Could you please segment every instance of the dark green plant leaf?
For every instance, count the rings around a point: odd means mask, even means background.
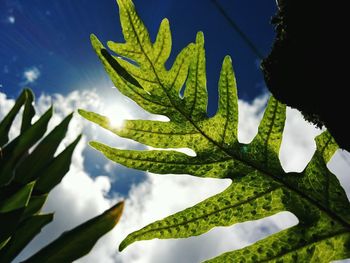
[[[21,219],[22,220],[38,213],[42,210],[41,209],[44,205],[48,196],[48,194],[40,195],[33,195],[32,193],[32,195],[28,203],[28,204],[23,213]]]
[[[114,67],[111,58],[106,59],[106,49],[95,36],[91,36],[93,46],[116,87],[125,95],[129,97],[149,112],[167,116],[171,121],[166,122],[143,120],[127,120],[122,127],[114,127],[106,117],[95,113],[79,110],[82,116],[119,136],[131,139],[147,145],[166,150],[137,151],[116,149],[98,142],[90,142],[92,146],[110,159],[129,167],[161,174],[188,174],[201,177],[228,178],[232,180],[232,184],[224,191],[192,207],[161,220],[155,222],[129,235],[120,246],[121,250],[135,241],[157,238],[180,238],[203,234],[216,226],[227,226],[240,222],[260,219],[282,211],[289,211],[295,214],[299,220],[298,225],[271,236],[246,248],[224,254],[211,261],[216,262],[325,262],[350,257],[350,205],[345,194],[336,177],[328,170],[326,165],[338,147],[331,135],[326,131],[316,138],[317,149],[312,159],[304,171],[300,173],[285,173],[280,165],[279,152],[285,120],[285,106],[271,96],[256,136],[250,144],[240,143],[237,138],[238,113],[236,84],[230,57],[225,57],[220,75],[218,109],[215,115],[209,118],[206,111],[207,103],[204,40],[202,33],[198,33],[196,42],[189,45],[179,54],[170,70],[165,69],[165,63],[171,51],[171,37],[168,20],[162,21],[156,40],[152,44],[147,30],[137,14],[131,0],[117,0],[119,6],[121,23],[126,43],[108,42],[109,48],[119,56],[112,57],[133,79],[132,81]],[[189,148],[197,153],[194,157],[166,148]],[[179,94],[185,85],[183,99]]]
[[[120,202],[100,215],[73,229],[67,232],[66,232],[57,239],[31,257],[23,262],[30,263],[43,262],[44,258],[46,263],[71,262],[87,254],[93,247],[99,238],[111,230],[118,222],[123,210],[124,203]]]
[[[70,121],[72,118],[73,114],[70,114],[45,137],[36,147],[31,154],[24,159],[19,165],[16,169],[15,176],[14,180],[23,184],[36,179],[42,172],[53,160],[54,155],[59,145],[64,138],[66,134]],[[45,158],[42,157],[45,156]]]
[[[32,101],[33,97],[32,91],[28,89],[24,89],[21,94],[16,101],[15,105],[13,107],[10,111],[4,118],[1,122],[0,125],[0,147],[4,146],[8,141],[9,139],[8,134],[12,124],[17,114],[20,110],[22,106],[27,102],[25,101]]]
[[[39,214],[44,204],[50,191],[58,184],[69,170],[74,149],[81,138],[81,134],[58,155],[54,157],[58,147],[65,137],[72,115],[68,116],[45,137],[43,138],[53,111],[51,107],[35,124],[30,124],[35,113],[33,105],[33,93],[29,90],[25,90],[21,95],[13,108],[0,124],[0,141],[4,146],[0,150],[0,262],[11,262],[40,231],[44,226],[52,221],[54,214]],[[66,233],[31,258],[29,262],[70,262],[87,254],[92,248],[99,238],[113,228],[121,215],[123,204],[120,203],[103,214]],[[23,105],[23,109],[21,131],[17,138],[8,143],[8,133],[13,121]],[[39,141],[35,148],[30,149]]]
[[[11,236],[15,231],[22,214],[23,214],[24,208],[19,209],[4,213],[0,213],[0,226],[1,224],[0,233],[0,248],[7,244],[7,243],[11,238]]]
[[[21,188],[6,199],[0,201],[0,244],[4,245],[2,243],[10,238],[15,231],[23,213],[27,205],[29,200],[35,183],[33,182],[28,184]]]
[[[35,182],[31,182],[20,189],[16,192],[12,194],[9,198],[0,201],[0,213],[4,213],[19,209],[25,207],[28,203],[33,189],[35,184]]]
[[[22,116],[21,131],[21,133],[24,133],[31,125],[32,118],[33,118],[35,114],[35,110],[33,106],[34,96],[31,90],[27,90],[27,96],[24,104],[24,108]]]
[[[17,228],[15,233],[12,236],[10,241],[6,245],[3,249],[0,249],[0,262],[11,262],[24,248],[41,230],[42,228],[53,220],[53,214],[42,214],[40,215],[35,215],[31,216],[21,223],[19,227]]]
[[[4,157],[0,161],[0,185],[4,185],[10,181],[14,175],[14,171],[16,166],[18,162],[23,156],[36,142],[42,138],[46,131],[47,127],[49,121],[52,116],[52,106],[46,113],[42,115],[40,119],[29,128],[22,134],[21,134],[15,139],[10,143],[5,146],[2,150],[2,155]]]
[[[60,183],[65,174],[69,171],[70,163],[71,165],[71,160],[74,150],[81,138],[80,134],[69,146],[67,146],[65,150],[56,157],[53,160],[47,168],[41,171],[39,175],[34,189],[40,193],[45,194],[52,190],[56,185]]]

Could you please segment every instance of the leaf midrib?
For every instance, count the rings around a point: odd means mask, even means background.
[[[139,132],[150,133],[154,134],[167,135],[175,135],[179,136],[190,135],[201,134],[198,132],[188,132],[184,133],[170,132],[165,132],[159,131],[157,132],[144,129],[132,128],[126,127],[125,129],[134,131]]]
[[[273,128],[273,124],[271,122],[271,125],[270,125],[266,141],[265,142],[264,149],[265,163],[267,169],[269,161],[268,148],[270,138]],[[272,119],[274,120],[275,119],[278,107],[278,102],[275,102],[274,108],[273,115]]]
[[[298,246],[292,250],[272,257],[268,259],[265,259],[261,261],[257,261],[260,263],[269,262],[272,260],[284,257],[284,256],[294,252],[301,249],[309,246],[316,243],[321,242],[330,238],[334,238],[334,237],[342,235],[347,233],[349,231],[347,231],[341,230],[343,231],[338,231],[322,237],[318,238],[315,239],[304,245]]]
[[[224,148],[208,136],[194,123],[192,119],[187,116],[181,109],[176,106],[169,95],[166,89],[161,82],[159,77],[151,60],[148,55],[144,50],[136,30],[133,23],[131,21],[131,27],[135,35],[142,52],[151,65],[152,70],[156,77],[158,81],[160,86],[163,90],[174,109],[175,109],[201,133],[205,138],[216,146],[226,154],[232,158],[240,161],[254,168],[254,169],[262,172],[284,186],[289,190],[295,193],[305,199],[310,203],[318,208],[318,209],[323,211],[342,224],[346,228],[350,231],[350,224],[348,223],[332,211],[325,207],[316,200],[300,191],[274,175],[264,169],[255,166],[255,165],[244,160],[238,156],[234,156],[232,152]],[[130,14],[128,9],[124,7],[129,20],[132,21]]]
[[[252,197],[247,199],[244,201],[235,204],[231,204],[220,209],[212,211],[213,212],[207,213],[202,215],[183,222],[175,224],[162,227],[154,228],[148,230],[143,232],[139,232],[136,236],[136,237],[144,235],[148,233],[152,232],[174,228],[181,226],[186,225],[204,218],[209,217],[214,214],[219,213],[226,210],[241,206],[242,205],[249,203],[254,200],[264,196],[280,188],[280,185],[276,187],[270,188],[270,189]]]
[[[199,51],[197,47],[197,52],[196,69],[196,75],[195,73],[196,78],[195,89],[193,102],[189,113],[189,116],[192,116],[194,110],[196,105],[197,99],[197,94],[198,86],[197,88],[198,78],[198,71],[199,65],[200,49]]]
[[[205,165],[209,165],[219,163],[223,163],[232,160],[232,158],[231,157],[224,159],[217,160],[209,162],[202,163],[178,162],[170,162],[170,160],[168,159],[164,161],[148,159],[144,158],[140,159],[140,158],[127,157],[120,154],[115,154],[117,153],[113,152],[113,155],[123,159],[130,160],[141,161],[153,163],[163,163],[171,165],[187,165],[196,166],[201,165],[199,166]],[[183,154],[184,156],[189,157],[195,159],[194,157],[189,156],[185,154]],[[175,152],[180,154],[182,153],[180,152]],[[152,150],[147,151],[150,152],[152,152]],[[173,151],[168,151],[171,152]]]

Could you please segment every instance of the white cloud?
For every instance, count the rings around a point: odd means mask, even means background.
[[[13,99],[7,98],[6,94],[0,92],[0,118],[2,119],[12,106],[14,105],[15,101]]]
[[[112,232],[101,239],[89,255],[79,260],[80,263],[89,263],[96,262],[107,263],[120,262],[124,263],[197,262],[213,257],[227,251],[239,248],[296,223],[296,218],[286,211],[265,219],[241,224],[226,228],[216,228],[203,235],[186,239],[162,240],[153,240],[134,243],[121,253],[117,252],[118,245],[127,234],[144,226],[149,223],[193,205],[200,201],[225,189],[229,184],[228,180],[203,179],[182,175],[159,175],[147,174],[146,181],[133,186],[126,201],[125,211],[120,223]],[[98,214],[120,199],[118,195],[109,192],[111,185],[111,179],[104,173],[92,179],[84,165],[84,151],[87,146],[87,140],[95,139],[123,148],[139,148],[139,145],[128,140],[121,139],[84,120],[76,114],[72,121],[68,135],[62,145],[67,145],[83,130],[86,136],[79,144],[74,154],[71,169],[59,186],[54,189],[50,195],[45,211],[55,211],[55,221],[44,229],[42,233],[26,250],[22,257],[29,255],[39,247],[53,239],[66,230],[73,227],[91,217]],[[132,102],[120,96],[115,91],[115,97],[108,96],[104,99],[94,91],[75,91],[65,96],[57,94],[51,96],[47,95],[40,96],[37,101],[38,113],[42,114],[52,103],[56,106],[56,112],[50,127],[56,126],[63,117],[79,107],[99,112],[123,113],[129,118],[150,118],[150,115],[144,113]],[[313,139],[320,131],[305,122],[297,111],[288,109],[288,119],[283,140],[280,156],[283,166],[287,170],[302,170],[316,148]],[[263,112],[267,97],[263,96],[250,103],[239,101],[240,112],[239,139],[243,142],[249,142],[255,134]],[[349,165],[338,152],[329,165],[333,172],[338,175],[342,184],[349,193],[349,179],[346,177]],[[4,94],[0,93],[0,118],[14,104],[13,100],[8,99]],[[106,171],[118,171],[118,166],[106,161],[103,165]],[[348,161],[350,160],[349,154],[343,153]],[[61,146],[60,151],[65,147]]]
[[[41,73],[39,69],[36,67],[34,66],[27,69],[23,72],[23,76],[24,82],[23,84],[28,84],[33,83],[40,77]]]
[[[8,23],[13,24],[14,24],[16,20],[14,16],[12,15],[10,15],[10,17],[9,15],[7,19]]]

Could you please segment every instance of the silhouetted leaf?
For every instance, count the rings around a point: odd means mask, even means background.
[[[87,254],[93,247],[99,238],[111,230],[118,222],[123,210],[124,203],[122,201],[106,211],[102,214],[71,230],[66,232],[57,239],[28,259],[22,262],[29,263],[41,262],[45,259],[45,263],[71,262]]]
[[[69,171],[69,169],[71,162],[72,155],[76,146],[81,138],[80,134],[69,146],[67,146],[65,150],[56,157],[53,160],[50,164],[46,169],[41,171],[38,177],[37,182],[34,189],[42,193],[47,193],[53,189],[56,185],[60,183],[65,174]]]
[[[10,111],[4,118],[1,122],[0,125],[0,147],[1,147],[7,143],[9,139],[8,134],[12,124],[16,116],[20,110],[22,106],[26,103],[27,100],[31,101],[33,99],[33,95],[31,91],[28,89],[24,89],[21,94],[16,101],[15,105],[14,105]]]
[[[0,250],[0,262],[11,262],[24,248],[41,230],[42,228],[53,220],[53,214],[44,214],[40,215],[35,215],[28,218],[23,222],[20,225],[16,230],[16,232],[12,235],[11,239],[4,248]]]

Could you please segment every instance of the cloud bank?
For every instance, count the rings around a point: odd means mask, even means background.
[[[144,226],[149,223],[193,205],[206,198],[222,191],[230,184],[229,180],[202,179],[184,175],[156,175],[147,173],[144,182],[132,185],[126,200],[125,212],[120,222],[114,230],[100,240],[89,255],[76,262],[89,263],[95,262],[108,263],[118,262],[125,263],[145,263],[178,262],[191,263],[214,257],[224,252],[243,247],[279,230],[296,224],[297,220],[292,214],[285,212],[261,220],[239,224],[229,227],[216,228],[201,236],[185,239],[141,241],[133,244],[121,253],[117,252],[118,245],[127,234]],[[96,139],[121,148],[143,148],[140,145],[131,141],[118,138],[87,122],[76,114],[71,122],[68,135],[60,147],[60,151],[82,132],[86,135],[79,144],[74,154],[71,169],[60,185],[52,191],[45,207],[45,211],[55,211],[55,219],[29,246],[15,262],[25,258],[65,231],[100,213],[121,199],[121,195],[112,190],[112,180],[108,175],[112,173],[124,173],[119,165],[113,165],[107,160],[101,165],[105,167],[102,174],[91,174],[86,162],[87,141]],[[115,91],[115,98],[105,97],[95,91],[75,91],[67,95],[43,95],[38,98],[36,105],[39,114],[43,113],[53,102],[56,112],[49,128],[58,124],[63,117],[78,108],[83,108],[107,114],[112,118],[116,116],[133,119],[142,118],[160,118],[143,112],[138,106]],[[321,132],[303,120],[301,116],[296,110],[288,109],[286,126],[280,154],[282,165],[286,171],[301,171],[310,159],[315,149],[314,137]],[[250,103],[239,101],[239,141],[247,143],[255,136],[268,96],[262,96]],[[328,166],[338,177],[349,196],[350,190],[348,174],[350,155],[339,150]],[[0,92],[0,119],[15,102]],[[12,139],[19,130],[15,128],[11,132]],[[15,126],[19,127],[18,120]],[[95,161],[91,159],[88,163]]]

